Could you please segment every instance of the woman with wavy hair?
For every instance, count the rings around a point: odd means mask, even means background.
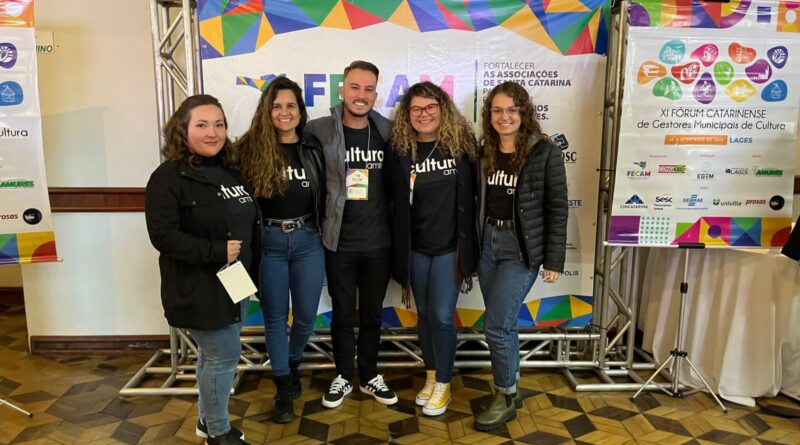
[[[168,121],[163,131],[165,144],[162,150],[165,161],[150,175],[145,194],[145,215],[148,233],[152,244],[159,252],[162,306],[170,326],[188,329],[198,348],[196,378],[199,391],[196,433],[212,445],[245,444],[243,433],[229,424],[228,403],[236,369],[241,353],[239,334],[243,305],[232,301],[215,274],[221,267],[238,259],[253,278],[257,279],[260,256],[261,221],[249,189],[232,165],[233,154],[227,135],[227,123],[220,103],[213,96],[197,95],[186,99]]]
[[[391,187],[394,204],[393,235],[393,277],[404,289],[404,298],[411,289],[416,303],[418,318],[417,330],[427,374],[425,385],[416,397],[416,404],[423,406],[423,413],[431,416],[444,414],[451,400],[450,387],[456,348],[456,334],[454,312],[459,290],[470,285],[477,261],[477,240],[474,222],[475,200],[475,164],[476,140],[466,121],[446,92],[430,82],[421,82],[410,87],[395,111],[392,133],[393,149],[390,156]]]
[[[250,127],[237,143],[240,169],[252,187],[263,217],[263,246],[260,272],[261,282],[261,304],[264,317],[266,343],[276,388],[275,407],[272,419],[278,423],[288,423],[294,418],[293,401],[301,392],[299,367],[305,347],[313,330],[324,277],[324,254],[320,234],[325,181],[321,149],[314,139],[302,139],[304,127],[308,118],[300,87],[288,78],[278,77],[271,82],[261,96]],[[293,321],[287,341],[287,328],[290,295]]]
[[[516,324],[521,305],[530,290],[541,267],[544,283],[554,283],[563,271],[566,243],[566,228],[568,208],[565,168],[560,149],[548,141],[536,119],[535,108],[526,90],[515,82],[505,82],[493,88],[484,101],[482,113],[483,139],[480,161],[479,225],[482,229],[482,247],[478,271],[479,281],[485,305],[484,331],[489,347],[493,377],[496,393],[492,404],[476,417],[475,429],[486,431],[502,425],[516,416],[516,409],[522,402],[517,390],[519,375],[519,342]]]

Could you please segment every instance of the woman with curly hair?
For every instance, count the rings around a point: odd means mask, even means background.
[[[565,168],[559,148],[548,141],[536,119],[535,108],[526,90],[515,82],[505,82],[493,88],[484,101],[482,115],[483,137],[479,170],[481,174],[479,198],[479,225],[482,229],[482,247],[478,271],[479,281],[485,305],[484,331],[489,347],[493,377],[496,393],[492,404],[476,417],[475,429],[486,431],[502,425],[516,416],[516,408],[522,405],[516,388],[519,375],[519,342],[516,323],[521,305],[530,290],[541,266],[544,283],[554,283],[563,271],[566,243],[566,228],[568,208]]]
[[[145,190],[145,217],[151,243],[159,252],[162,304],[170,326],[188,329],[198,348],[196,376],[199,389],[197,435],[206,438],[206,444],[246,444],[243,433],[229,424],[228,402],[241,350],[239,334],[243,305],[233,303],[215,273],[222,267],[239,259],[253,279],[257,279],[260,258],[261,220],[249,188],[232,165],[233,153],[227,135],[227,123],[220,103],[213,96],[197,95],[186,99],[164,127],[165,144],[162,150],[165,160],[152,174]]]
[[[303,130],[308,118],[300,87],[293,81],[285,77],[278,77],[271,82],[261,96],[250,127],[238,141],[238,166],[252,187],[263,217],[263,245],[260,274],[261,280],[261,306],[264,317],[266,343],[276,388],[275,407],[272,419],[278,423],[289,423],[294,417],[293,400],[300,396],[301,390],[299,367],[305,347],[312,333],[324,278],[324,254],[320,234],[325,182],[321,149],[314,139],[302,139]],[[287,342],[287,329],[290,296],[293,321]]]
[[[391,186],[394,204],[393,235],[393,277],[404,289],[404,297],[408,295],[409,286],[415,299],[418,317],[417,331],[427,374],[425,385],[416,397],[416,404],[423,406],[423,414],[434,416],[445,412],[451,400],[450,387],[456,348],[456,332],[453,313],[461,286],[469,284],[477,262],[477,239],[474,222],[475,200],[475,163],[476,141],[467,123],[445,91],[430,82],[421,82],[409,88],[395,112],[392,133],[393,149],[390,156]]]

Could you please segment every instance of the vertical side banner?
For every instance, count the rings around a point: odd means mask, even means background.
[[[389,117],[411,84],[427,80],[444,88],[480,136],[480,115],[484,96],[496,85],[508,80],[522,84],[531,94],[543,129],[562,150],[568,177],[570,207],[565,274],[555,285],[537,281],[518,315],[518,325],[583,327],[591,322],[597,185],[601,141],[609,4],[607,0],[576,0],[472,2],[459,0],[435,1],[398,0],[384,1],[262,1],[199,0],[198,5],[204,91],[219,98],[228,114],[231,136],[241,135],[250,123],[261,92],[275,76],[284,75],[301,84],[310,117],[321,117],[341,101],[339,94],[343,68],[357,58],[375,63],[380,70],[376,110]],[[462,327],[482,327],[484,303],[476,284],[472,293],[459,297],[456,323]],[[386,297],[383,320],[386,327],[415,326],[416,314],[401,307],[399,289],[393,286]],[[318,328],[330,323],[330,302],[325,294],[319,307]]]
[[[695,1],[677,5],[666,2],[641,0],[631,5],[625,87],[609,242],[622,245],[676,246],[682,243],[701,243],[711,247],[781,247],[788,237],[791,221],[800,88],[800,1],[735,1],[725,4]]]
[[[33,17],[33,0],[0,1],[0,264],[55,261],[57,257],[45,174],[37,77],[37,65]]]

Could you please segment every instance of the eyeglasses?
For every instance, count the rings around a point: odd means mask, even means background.
[[[503,108],[495,107],[490,109],[491,113],[495,115],[499,116],[505,113],[509,115],[518,115],[520,110],[520,107],[514,106],[515,107]]]
[[[413,106],[409,108],[410,115],[416,117],[421,115],[424,110],[428,115],[433,115],[437,113],[439,109],[439,104],[433,103],[423,107],[417,106]]]

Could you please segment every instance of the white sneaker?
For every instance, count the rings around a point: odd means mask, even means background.
[[[392,405],[398,402],[398,398],[394,392],[390,390],[384,381],[382,375],[379,374],[375,377],[368,381],[366,385],[360,387],[361,392],[371,395],[380,403],[387,405]]]
[[[351,393],[353,389],[352,383],[343,378],[338,374],[331,384],[328,392],[323,396],[322,405],[327,408],[334,408],[339,406],[342,404],[344,397]]]
[[[426,370],[426,381],[424,387],[420,390],[415,399],[416,405],[420,406],[424,406],[430,398],[433,393],[434,387],[436,382],[435,377],[435,370]]]

